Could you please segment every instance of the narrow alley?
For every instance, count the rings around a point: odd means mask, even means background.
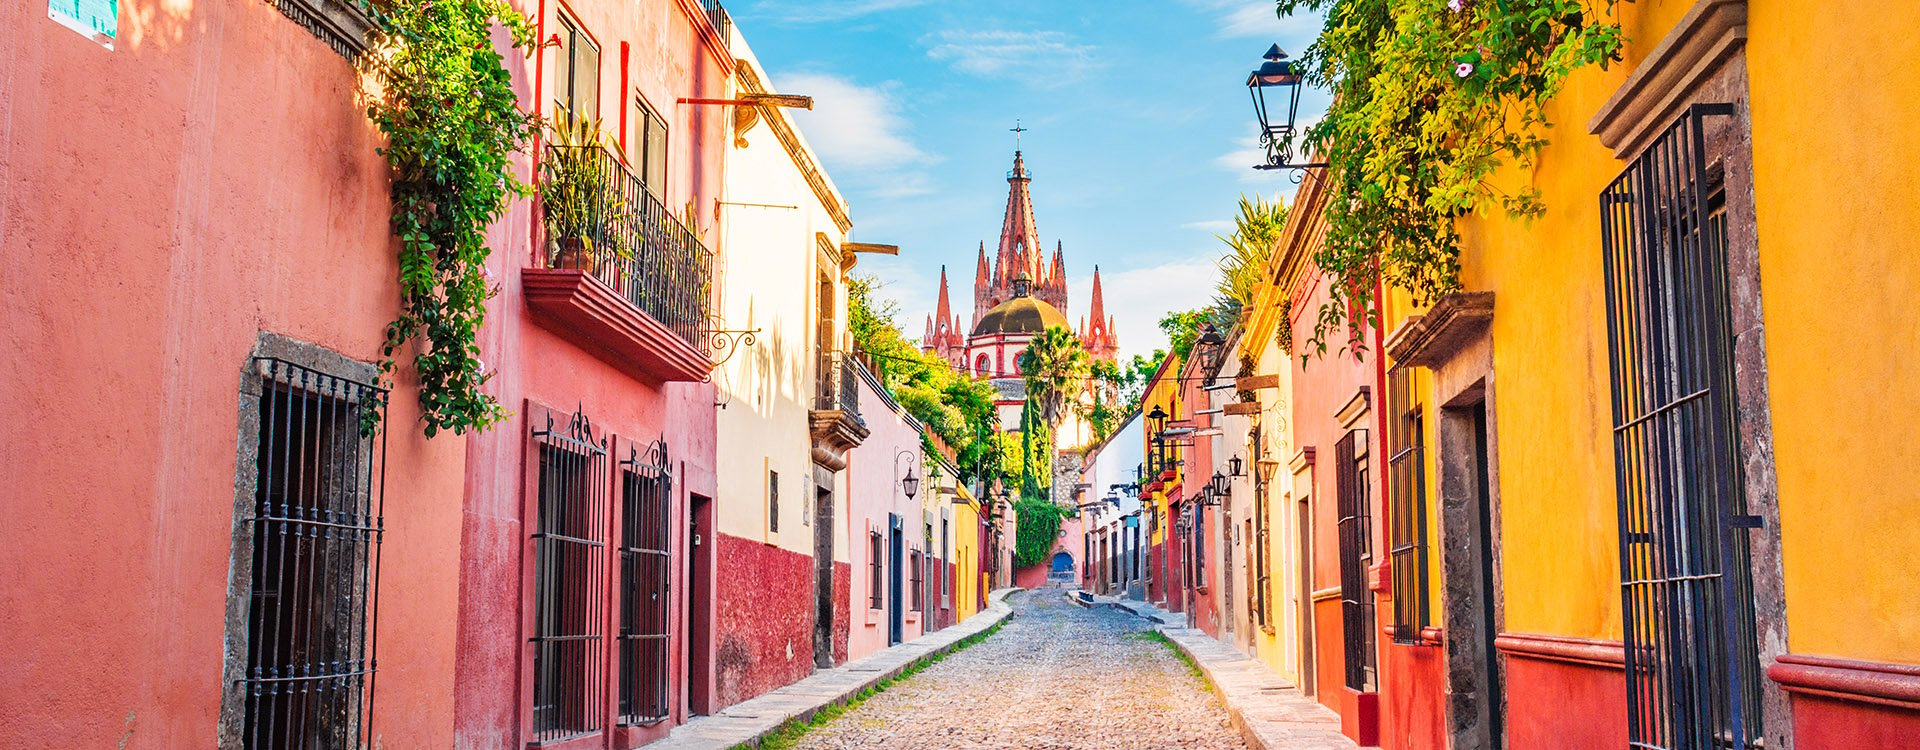
[[[1177,652],[1155,636],[1148,620],[1113,607],[1086,609],[1070,603],[1061,589],[1043,588],[1017,593],[1009,599],[1015,614],[996,634],[886,689],[840,717],[805,734],[794,747],[804,749],[942,747],[999,748],[1129,748],[1138,747],[1245,748],[1219,702]],[[992,721],[982,721],[980,706],[994,706]]]

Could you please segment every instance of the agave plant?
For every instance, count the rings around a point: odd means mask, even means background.
[[[597,120],[562,115],[551,134],[551,148],[542,160],[539,190],[542,207],[542,220],[549,242],[550,261],[555,267],[594,268],[610,260],[632,258],[631,235],[636,216],[618,186],[627,176],[606,145],[609,141]]]

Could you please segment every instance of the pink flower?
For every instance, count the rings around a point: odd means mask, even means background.
[[[1457,65],[1455,69],[1456,76],[1463,79],[1469,77],[1474,73],[1475,67],[1470,63],[1461,62]]]
[[[1447,7],[1454,12],[1459,12],[1464,10],[1466,4],[1465,0],[1449,0]]]
[[[478,379],[484,380],[490,376],[491,372],[490,368],[484,360],[476,358],[476,369],[475,374]]]

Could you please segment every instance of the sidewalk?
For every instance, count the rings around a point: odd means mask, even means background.
[[[1266,665],[1196,629],[1186,628],[1184,615],[1170,613],[1145,602],[1095,596],[1092,606],[1115,606],[1158,623],[1157,629],[1200,667],[1250,747],[1259,750],[1356,750],[1358,745],[1340,733],[1340,716],[1308,697]]]
[[[760,740],[791,719],[806,720],[825,707],[842,702],[861,691],[931,657],[951,650],[958,641],[984,631],[1007,618],[1012,611],[1004,599],[1019,588],[1006,588],[989,593],[990,606],[966,620],[936,632],[828,670],[818,671],[806,678],[676,727],[665,739],[643,746],[648,750],[701,750],[730,748]]]

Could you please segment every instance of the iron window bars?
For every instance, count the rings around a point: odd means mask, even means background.
[[[877,531],[869,531],[870,582],[870,609],[883,609],[883,567],[882,563],[883,545],[881,534]]]
[[[860,412],[858,388],[858,376],[854,370],[854,359],[847,352],[834,350],[821,350],[819,354],[818,370],[816,376],[816,387],[815,410],[826,411],[839,411],[856,421],[865,424]]]
[[[1633,747],[1666,750],[1757,747],[1760,740],[1759,673],[1747,531],[1760,525],[1747,511],[1736,441],[1731,323],[1722,173],[1708,158],[1703,119],[1734,115],[1731,104],[1694,104],[1622,172],[1600,196],[1606,281],[1625,640],[1629,742]]]
[[[255,358],[261,388],[255,500],[251,519],[251,573],[248,596],[242,735],[245,748],[361,748],[371,744],[379,561],[383,523],[385,434],[364,434],[362,424],[383,424],[387,390],[272,358]]]
[[[923,611],[923,575],[922,571],[923,555],[920,551],[915,550],[910,553],[909,564],[911,597],[910,606],[910,611],[919,612]]]
[[[535,558],[535,622],[531,642],[533,649],[533,692],[532,731],[534,742],[558,740],[601,730],[603,710],[593,699],[603,695],[605,656],[603,633],[609,517],[605,439],[594,437],[592,425],[583,412],[575,412],[564,425],[556,427],[552,413],[531,433],[538,452],[537,523],[531,534]]]
[[[656,440],[644,453],[630,446],[628,457],[620,462],[619,476],[622,494],[620,547],[620,620],[618,717],[625,724],[653,724],[669,718],[670,559],[671,497],[672,480],[665,442]]]
[[[594,277],[669,330],[679,339],[704,353],[709,342],[701,329],[708,324],[713,255],[701,242],[615,153],[602,146],[562,146],[549,144],[544,158],[560,160],[585,172],[602,176],[599,184],[586,189],[593,194],[578,196],[587,215],[607,218],[597,222],[592,236],[577,238],[548,237],[549,246],[558,248],[560,239],[588,240],[593,251],[559,249],[541,254],[547,267],[578,269]]]
[[[1402,644],[1418,644],[1422,630],[1431,623],[1429,608],[1429,567],[1427,557],[1427,525],[1423,441],[1423,416],[1414,399],[1412,370],[1398,366],[1388,374],[1388,438],[1390,486],[1390,548],[1393,596],[1393,641]]]
[[[1336,445],[1336,466],[1340,576],[1344,645],[1345,682],[1347,687],[1364,692],[1372,691],[1376,676],[1374,602],[1366,584],[1367,572],[1373,561],[1367,468],[1365,455],[1366,429],[1352,429]]]

